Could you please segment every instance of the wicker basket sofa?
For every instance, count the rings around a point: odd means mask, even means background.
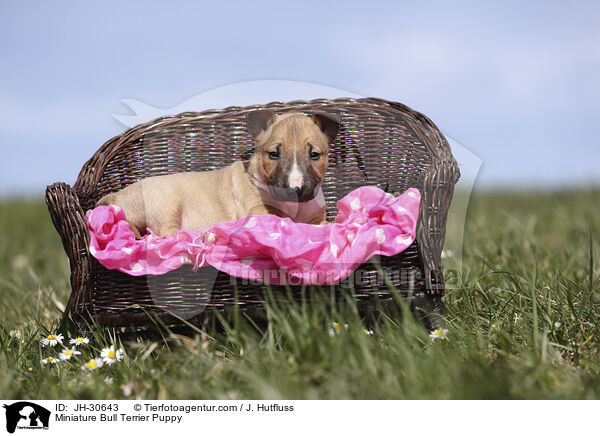
[[[379,265],[369,262],[362,265],[356,275],[361,280],[353,280],[353,294],[361,310],[368,310],[378,304],[393,301],[389,281],[408,299],[412,309],[423,314],[441,313],[444,280],[440,265],[447,213],[459,171],[446,139],[428,118],[402,104],[375,98],[341,98],[235,107],[165,116],[132,128],[106,142],[83,167],[74,185],[56,183],[46,188],[46,200],[52,220],[60,236],[70,262],[72,293],[69,306],[71,317],[81,326],[92,320],[106,327],[140,327],[150,325],[155,317],[168,324],[179,324],[182,318],[194,323],[201,322],[215,310],[226,312],[235,306],[249,316],[260,317],[264,312],[264,287],[259,284],[243,282],[206,266],[195,272],[189,265],[160,276],[135,277],[103,267],[88,251],[89,237],[84,212],[93,207],[100,197],[146,177],[176,172],[210,170],[228,165],[236,160],[249,158],[253,151],[253,141],[247,130],[245,118],[249,111],[268,108],[279,114],[294,111],[306,113],[317,111],[336,114],[341,120],[341,129],[330,150],[330,164],[323,187],[327,203],[328,221],[334,218],[336,201],[359,186],[373,185],[396,195],[411,187],[417,187],[422,195],[416,241],[405,251],[395,256],[378,258]],[[290,291],[299,299],[303,290],[293,286]],[[381,269],[387,272],[387,284],[381,280]]]

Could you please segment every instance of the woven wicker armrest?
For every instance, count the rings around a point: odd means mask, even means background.
[[[417,236],[421,249],[421,260],[424,266],[426,288],[429,292],[420,292],[415,295],[412,302],[412,308],[423,315],[435,313],[439,314],[443,313],[443,305],[441,299],[444,293],[445,287],[444,277],[441,268],[441,251],[445,240],[446,228],[445,224],[451,199],[454,191],[454,186],[458,180],[460,174],[455,160],[451,157],[437,162],[430,167],[425,176],[425,181],[422,193],[422,207],[420,211],[419,224],[417,231]]]
[[[73,314],[87,313],[91,308],[91,296],[89,282],[90,253],[88,249],[89,243],[89,234],[84,213],[77,194],[68,184],[60,182],[46,187],[45,200],[49,210],[52,221],[61,238],[66,253],[70,261],[72,293],[69,310]]]

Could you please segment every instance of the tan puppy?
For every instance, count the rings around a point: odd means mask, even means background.
[[[238,161],[230,166],[213,171],[180,173],[147,178],[134,183],[118,192],[109,194],[100,199],[96,205],[112,204],[122,208],[131,227],[138,237],[146,232],[147,226],[159,235],[168,235],[180,230],[190,231],[208,227],[222,221],[235,220],[248,215],[270,213],[290,218],[297,222],[318,224],[325,222],[325,201],[321,186],[328,164],[329,144],[338,133],[339,123],[334,117],[318,113],[308,116],[296,113],[279,116],[270,111],[262,110],[252,112],[247,115],[248,128],[256,143],[255,151],[249,161]]]

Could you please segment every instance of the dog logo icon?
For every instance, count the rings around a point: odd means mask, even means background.
[[[2,405],[6,410],[6,428],[9,433],[14,433],[17,428],[22,429],[48,429],[51,412],[43,407],[31,402],[21,401],[23,402],[17,402],[10,405]]]

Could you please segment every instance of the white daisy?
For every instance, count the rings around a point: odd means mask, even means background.
[[[59,355],[60,359],[63,360],[69,360],[72,356],[81,354],[81,352],[77,351],[74,347],[69,349],[65,348]]]
[[[103,362],[101,359],[97,358],[96,359],[92,359],[90,360],[80,368],[84,369],[82,370],[87,370],[91,371],[101,367],[103,366]]]
[[[124,396],[129,396],[134,392],[135,388],[134,384],[131,382],[121,386],[122,390]]]
[[[57,359],[51,356],[50,356],[46,358],[41,360],[41,363],[44,365],[49,363],[56,364],[59,362],[59,359]]]
[[[556,321],[554,324],[554,327],[558,329],[559,328],[560,328],[562,324],[561,323],[560,321]]]
[[[12,263],[13,267],[14,268],[19,270],[24,268],[30,263],[28,257],[22,254],[19,254],[14,258]]]
[[[45,338],[43,338],[40,342],[45,346],[54,346],[58,344],[62,344],[64,337],[62,334],[54,335],[56,334],[50,334]]]
[[[70,340],[69,343],[77,346],[83,344],[87,344],[89,343],[89,339],[85,337],[78,337]]]
[[[339,334],[341,331],[341,326],[340,324],[336,322],[332,322],[332,327],[333,328],[329,329],[329,335],[333,337],[335,334]],[[344,324],[344,328],[346,329],[348,328],[348,324]]]
[[[448,330],[446,329],[437,329],[433,331],[429,334],[429,336],[433,342],[434,341],[437,339],[442,339],[440,340],[446,339],[446,334],[447,336]]]
[[[21,330],[11,330],[9,333],[9,337],[12,339],[20,340],[21,343],[24,343],[25,341],[22,335],[22,334]]]
[[[107,365],[111,365],[115,362],[122,360],[123,356],[123,350],[122,348],[115,350],[113,345],[109,346],[111,347],[105,348],[101,351],[101,358]]]

